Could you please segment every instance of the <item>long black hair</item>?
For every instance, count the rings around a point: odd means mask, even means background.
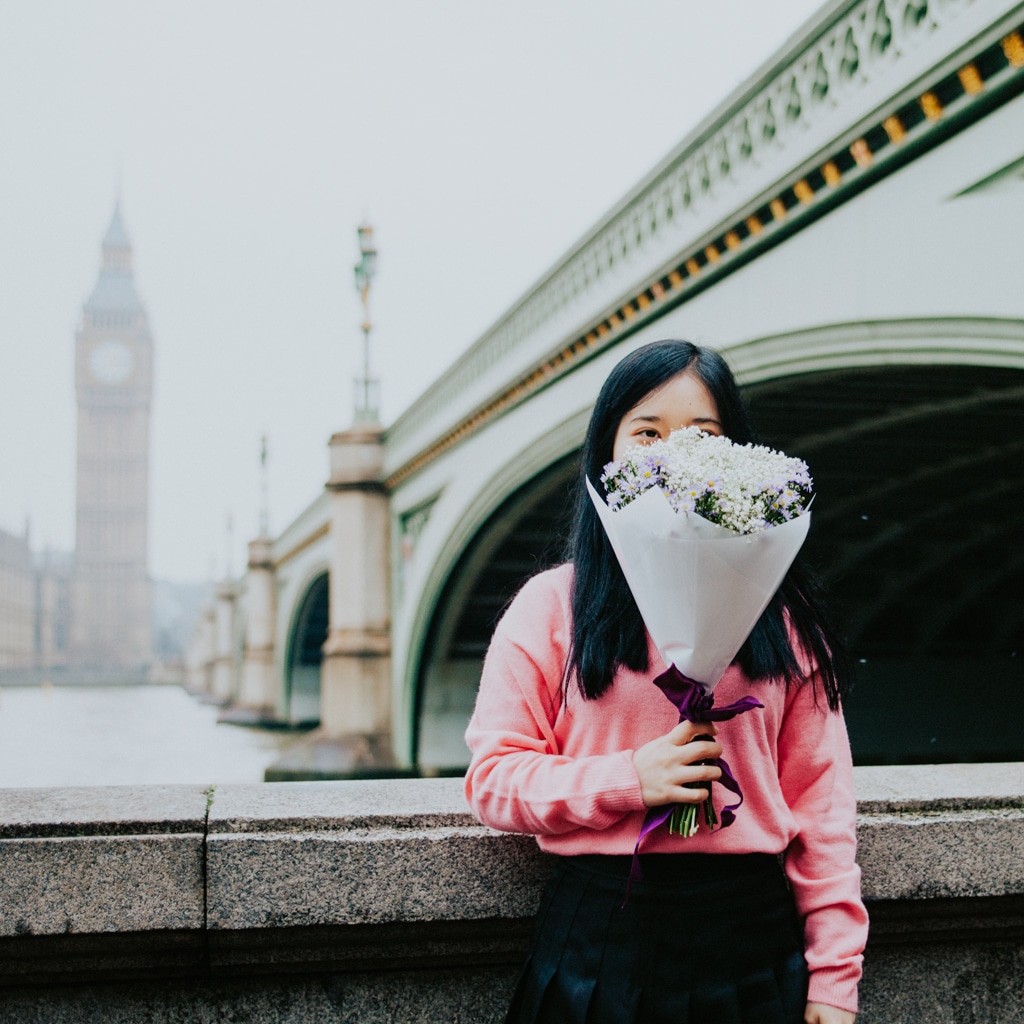
[[[637,349],[617,364],[601,389],[591,417],[582,454],[568,558],[574,565],[572,592],[572,638],[563,681],[566,688],[574,678],[583,697],[594,700],[610,687],[619,666],[642,672],[648,669],[648,643],[644,623],[587,491],[587,477],[599,491],[602,469],[612,458],[615,437],[623,417],[653,391],[686,371],[705,385],[716,406],[724,435],[740,445],[754,441],[751,419],[731,371],[719,352],[687,342],[671,340],[652,343]],[[850,676],[846,647],[828,612],[819,582],[798,557],[736,657],[740,666],[751,679],[788,684],[802,682],[800,653],[815,663],[829,708],[837,711]]]

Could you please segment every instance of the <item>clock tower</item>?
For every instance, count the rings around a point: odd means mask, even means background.
[[[97,284],[83,308],[75,349],[77,416],[76,548],[72,586],[69,660],[73,669],[108,672],[111,678],[142,677],[152,653],[151,600],[148,560],[149,431],[153,376],[153,348],[147,315],[136,292],[132,267],[132,251],[118,202],[102,245],[102,260]]]

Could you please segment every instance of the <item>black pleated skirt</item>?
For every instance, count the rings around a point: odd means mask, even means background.
[[[589,855],[560,858],[539,907],[531,949],[506,1016],[509,1024],[802,1024],[808,982],[801,931],[780,862],[773,855],[642,854],[644,881],[634,883],[624,905],[631,857]]]

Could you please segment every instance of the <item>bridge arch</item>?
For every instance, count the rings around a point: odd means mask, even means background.
[[[725,353],[743,383],[765,440],[807,458],[818,480],[819,502],[808,555],[831,581],[850,623],[860,680],[847,710],[862,763],[1024,757],[1021,715],[993,730],[989,719],[955,735],[935,715],[919,714],[920,707],[947,700],[965,675],[982,676],[1009,700],[1021,685],[1024,565],[1010,546],[1024,488],[1024,322],[1004,319],[944,318],[843,323],[731,345]],[[525,450],[477,491],[430,573],[417,614],[418,630],[405,676],[414,717],[415,757],[424,768],[460,768],[452,759],[471,707],[483,648],[494,618],[523,577],[507,564],[510,539],[518,532],[535,546],[516,555],[520,567],[552,560],[558,526],[543,530],[544,510],[573,474],[574,454],[582,440],[589,409],[575,413],[558,452]],[[882,720],[884,707],[917,730],[898,734]],[[971,497],[982,495],[986,509],[982,516]]]
[[[1024,369],[1024,321],[1018,319],[964,316],[879,319],[823,324],[801,330],[760,337],[729,346],[724,353],[738,379],[744,384],[840,369],[897,365],[967,365]]]
[[[328,571],[321,569],[308,577],[298,591],[300,595],[293,608],[289,623],[284,663],[284,699],[286,720],[296,723],[319,721],[320,715],[322,648],[328,632]]]
[[[573,491],[577,470],[576,451],[546,467],[505,499],[484,522],[459,557],[440,592],[427,629],[416,676],[414,745],[416,762],[423,770],[460,770],[464,765],[463,733],[475,697],[481,664],[491,632],[503,608],[529,576],[561,561],[568,526],[569,496]]]
[[[412,712],[411,746],[414,763],[426,770],[458,769],[460,762],[445,763],[446,752],[461,747],[467,707],[473,705],[481,655],[465,659],[451,649],[464,629],[458,619],[467,606],[483,609],[484,605],[473,603],[474,590],[488,564],[504,547],[515,546],[514,533],[528,528],[536,505],[555,500],[564,508],[563,491],[571,475],[571,465],[584,437],[589,408],[569,417],[534,442],[525,444],[479,487],[449,531],[445,542],[429,570],[413,617],[403,680],[403,706]],[[489,607],[508,599],[507,586],[526,578],[510,567],[509,584],[499,585],[485,603]],[[446,693],[438,686],[444,672],[459,683]],[[536,558],[555,557],[556,543],[545,543]]]

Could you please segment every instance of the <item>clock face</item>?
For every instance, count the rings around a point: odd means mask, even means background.
[[[93,347],[89,355],[89,367],[96,380],[103,384],[110,385],[121,383],[130,376],[135,366],[135,357],[128,345],[117,339],[109,338],[101,341]]]

